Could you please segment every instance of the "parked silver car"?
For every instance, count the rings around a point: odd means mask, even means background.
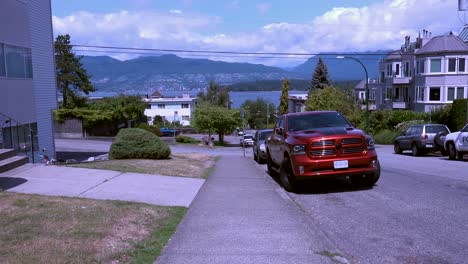
[[[394,153],[399,154],[406,150],[411,150],[413,155],[416,156],[424,155],[432,151],[440,151],[443,155],[447,155],[447,151],[445,150],[444,145],[445,136],[451,132],[448,127],[442,124],[422,124],[418,125],[413,125],[408,128],[403,134],[395,139],[394,146]]]
[[[253,148],[254,160],[258,162],[259,164],[263,164],[265,163],[267,158],[265,140],[269,137],[270,137],[273,131],[273,129],[264,129],[260,130],[257,130],[254,136],[253,141]]]

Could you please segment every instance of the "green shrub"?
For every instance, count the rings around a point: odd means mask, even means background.
[[[417,120],[422,120],[426,122],[429,121],[429,117],[428,113],[418,112],[406,110],[378,110],[371,113],[369,122],[370,124],[370,133],[375,136],[385,129],[390,130],[394,130],[397,125],[401,123]]]
[[[401,133],[406,131],[411,125],[422,124],[427,123],[423,120],[411,120],[413,121],[408,121],[400,123],[396,126],[395,125],[395,130]]]
[[[448,123],[450,123],[448,125],[451,131],[457,131],[465,125],[467,120],[466,112],[467,110],[467,100],[465,99],[456,99],[455,101],[454,99],[452,106],[450,110],[450,119]]]
[[[143,129],[150,132],[159,137],[162,136],[162,132],[161,134],[160,129],[158,126],[150,125],[146,124],[148,123],[142,123],[138,125],[138,128]]]
[[[381,131],[376,135],[374,137],[375,143],[378,144],[384,144],[386,145],[393,144],[396,137],[397,137],[402,133],[399,131],[392,130],[386,129],[385,129]]]
[[[188,136],[178,135],[176,138],[176,142],[180,143],[195,144],[200,142],[200,141],[194,138]]]
[[[155,135],[142,129],[136,128],[129,128],[125,129],[121,129],[117,135],[115,141],[111,146],[109,154],[110,159],[164,159],[169,158],[171,151],[168,144]]]

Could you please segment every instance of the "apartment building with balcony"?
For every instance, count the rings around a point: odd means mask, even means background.
[[[152,95],[147,97],[143,99],[147,104],[147,108],[144,113],[147,117],[149,125],[153,124],[154,118],[159,115],[169,122],[180,122],[181,125],[186,126],[190,125],[193,114],[197,101],[197,97],[192,97],[188,94],[185,94],[179,97],[165,97],[161,95],[157,90]]]
[[[395,109],[411,109],[411,110],[428,112],[432,109],[450,104],[456,99],[467,98],[468,76],[468,72],[466,60],[468,59],[468,47],[462,39],[452,33],[445,35],[432,37],[429,32],[423,30],[423,35],[418,37],[415,42],[411,42],[409,36],[405,37],[405,42],[401,49],[390,53],[380,64],[380,79],[383,84],[384,108]]]

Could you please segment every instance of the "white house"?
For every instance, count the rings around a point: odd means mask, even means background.
[[[190,125],[190,123],[195,106],[197,102],[197,97],[192,97],[188,94],[184,94],[179,97],[163,97],[160,93],[156,91],[150,97],[142,99],[149,105],[145,111],[145,115],[147,116],[149,125],[153,124],[155,116],[160,116],[170,122],[179,121],[181,125],[186,126]]]

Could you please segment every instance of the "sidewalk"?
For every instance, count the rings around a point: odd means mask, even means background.
[[[194,264],[235,263],[336,263],[331,258],[318,253],[326,251],[336,252],[327,238],[314,228],[312,223],[302,211],[290,200],[288,195],[279,186],[264,170],[263,166],[256,165],[252,159],[233,156],[224,156],[218,161],[214,171],[206,182],[193,202],[188,212],[160,256],[155,263],[160,264],[171,263],[169,264],[188,263]]]
[[[45,195],[74,197],[111,200],[117,200],[146,203],[155,205],[168,206],[178,206],[189,207],[189,206],[203,184],[205,180],[191,178],[134,173],[124,173],[116,171],[75,168],[63,166],[46,166],[42,164],[28,164],[0,175],[0,189],[13,192]]]

